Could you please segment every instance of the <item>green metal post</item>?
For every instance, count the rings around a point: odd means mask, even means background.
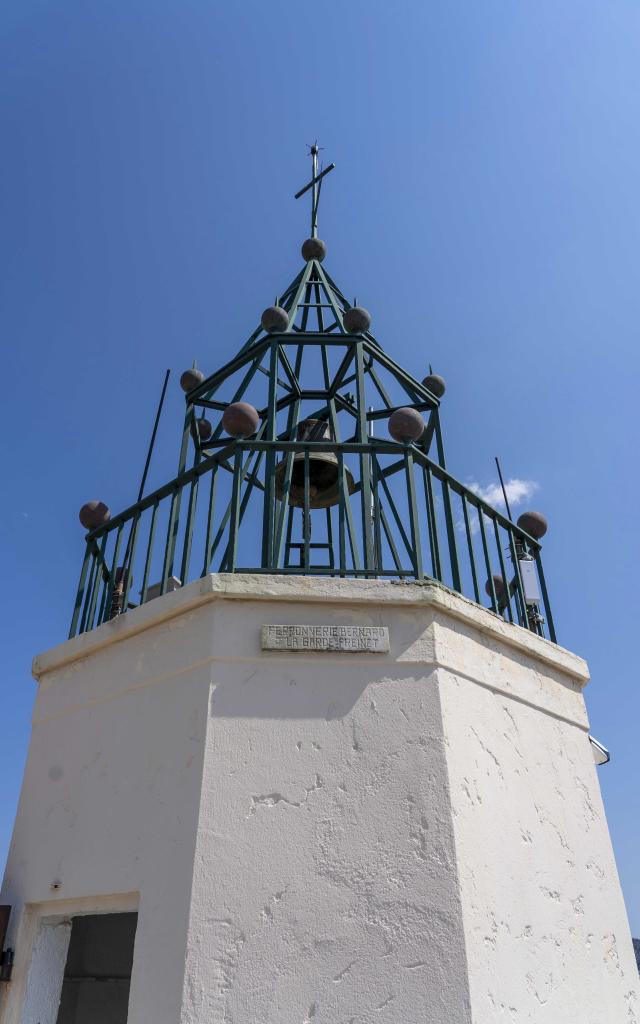
[[[474,591],[475,601],[479,604],[481,603],[477,575],[474,550],[467,503],[466,499],[463,494],[462,499],[462,503],[464,519],[469,555],[471,573]]]
[[[275,449],[270,447],[267,453],[265,465],[265,486],[263,512],[263,532],[262,567],[273,569],[273,532],[275,508],[274,476],[275,472]],[[266,429],[266,440],[272,444],[276,441],[276,418],[278,345],[272,340],[270,354],[270,369],[268,407]]]
[[[442,480],[442,487],[446,526],[453,587],[458,592],[462,591],[457,552],[455,525],[452,512],[449,484],[446,478]],[[435,409],[433,413],[434,418],[437,447],[439,460],[442,468],[446,468],[445,463],[444,449],[438,413]]]
[[[478,514],[482,544],[487,572],[487,581],[492,610],[497,614],[499,613],[498,604],[494,585],[493,576],[489,550],[487,541],[483,510],[480,507]]]
[[[509,621],[513,622],[513,615],[511,606],[509,582],[506,570],[502,549],[497,521],[494,518],[493,522],[496,546],[498,554],[501,572],[504,583],[504,601]]]
[[[214,467],[211,473],[210,489],[208,505],[207,524],[205,541],[203,570],[201,575],[203,577],[208,574],[210,564],[209,553],[211,548],[215,503],[215,496],[218,474],[218,467]]]
[[[137,542],[140,519],[140,514],[135,516],[129,541],[129,552],[126,566],[128,570],[126,576],[124,583],[123,604],[123,611],[127,612],[130,591],[133,581],[133,570],[135,563],[135,559]]]
[[[235,455],[231,505],[229,548],[229,566],[228,571],[234,573],[237,561],[237,551],[239,520],[239,499],[243,465],[242,462],[242,451],[238,450]]]
[[[143,604],[146,602],[149,577],[157,520],[157,514],[159,505],[159,501],[155,501],[152,508],[152,513],[149,531],[149,535],[145,560],[143,580],[140,597],[140,603]]]
[[[90,561],[91,551],[90,541],[85,544],[85,550],[80,577],[78,585],[71,624],[69,634],[69,639],[75,636],[83,598],[85,585]]]
[[[443,581],[443,577],[440,556],[437,522],[436,509],[431,471],[428,466],[424,466],[424,484],[428,531],[433,575],[438,581]]]
[[[375,567],[373,535],[371,517],[371,499],[370,462],[367,456],[361,454],[359,458],[360,467],[361,489],[362,525],[363,533],[364,567],[374,575]],[[366,444],[368,440],[368,427],[366,397],[364,373],[364,354],[362,341],[355,341],[355,358],[357,379],[356,383],[358,414],[356,437],[361,444]]]
[[[182,585],[186,584],[188,580],[188,576],[193,535],[193,523],[198,492],[198,476],[191,481],[187,516],[185,526],[185,533],[183,543],[183,552],[180,573],[180,577]],[[196,452],[195,463],[198,464],[200,460],[200,453]]]
[[[557,642],[555,629],[550,606],[546,584],[542,566],[540,551],[539,548],[535,554],[535,558],[542,595],[546,619],[550,640],[555,643]]]
[[[417,510],[415,487],[413,454],[409,445],[405,455],[406,480],[409,504],[409,514],[411,537],[411,549],[412,561],[417,579],[421,580],[424,576],[422,558],[420,532]]]

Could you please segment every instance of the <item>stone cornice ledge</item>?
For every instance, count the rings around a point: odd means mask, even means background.
[[[438,608],[475,629],[554,667],[583,685],[589,680],[588,667],[582,658],[518,626],[506,622],[501,618],[435,581],[408,584],[382,580],[345,579],[284,575],[240,574],[210,574],[180,589],[153,600],[89,632],[80,635],[36,656],[31,670],[36,679],[71,662],[87,657],[95,652],[215,600],[283,601],[287,602],[303,600],[316,604],[325,603],[351,605],[366,604]]]

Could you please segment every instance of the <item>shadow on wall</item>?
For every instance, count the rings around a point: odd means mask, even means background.
[[[334,654],[296,655],[283,656],[279,654],[274,657],[267,655],[261,663],[224,665],[224,679],[217,680],[214,666],[210,713],[213,718],[244,717],[271,719],[318,719],[328,721],[344,718],[361,699],[366,689],[380,682],[397,683],[400,698],[402,682],[417,678],[408,666],[399,666],[377,655],[354,655],[354,661],[349,661],[349,657]],[[420,665],[417,674],[428,685],[435,669]]]

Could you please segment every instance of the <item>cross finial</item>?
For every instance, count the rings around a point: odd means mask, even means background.
[[[335,164],[331,163],[327,168],[323,169],[318,173],[318,154],[323,147],[319,147],[317,138],[314,143],[308,146],[310,155],[312,160],[312,178],[300,191],[296,193],[295,198],[298,199],[310,189],[312,189],[311,230],[311,238],[317,238],[317,221],[318,207],[321,187],[324,176],[334,169]]]

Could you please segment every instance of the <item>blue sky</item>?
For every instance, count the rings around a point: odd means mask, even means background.
[[[456,476],[488,489],[495,484],[493,457],[500,454],[506,474],[536,487],[533,502],[551,521],[543,554],[560,643],[587,657],[594,678],[586,693],[593,731],[614,753],[600,777],[633,931],[640,935],[637,635],[638,395],[640,110],[640,6],[636,0],[492,0],[323,3],[116,2],[7,0],[0,17],[0,181],[1,311],[3,334],[2,463],[6,485],[1,517],[3,654],[2,705],[3,790],[0,805],[0,860],[8,844],[29,734],[31,656],[66,637],[83,544],[76,511],[86,498],[101,497],[115,510],[134,500],[165,367],[174,371],[149,486],[174,475],[183,403],[177,376],[192,360],[211,371],[233,354],[257,323],[261,311],[298,271],[309,210],[291,197],[309,176],[305,144],[318,137],[337,167],[323,190],[320,231],[329,248],[326,266],[342,287],[372,311],[376,335],[389,353],[418,377],[432,364],[449,382],[442,413],[449,466]]]

